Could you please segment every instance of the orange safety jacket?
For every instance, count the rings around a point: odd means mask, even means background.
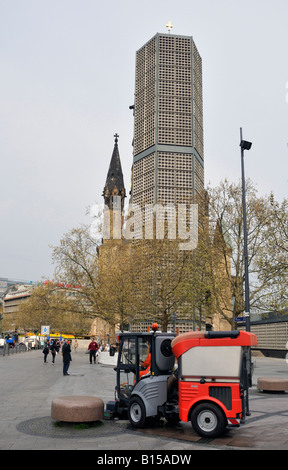
[[[151,369],[151,353],[149,353],[146,358],[144,362],[143,361],[142,366],[145,370],[140,371],[139,374],[140,378],[141,378],[149,374]]]

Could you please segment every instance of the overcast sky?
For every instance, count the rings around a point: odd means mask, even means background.
[[[133,118],[128,106],[134,103],[135,52],[158,32],[167,32],[165,25],[171,20],[174,34],[193,36],[203,61],[205,184],[217,185],[224,178],[237,182],[241,176],[239,140],[239,128],[243,128],[244,139],[253,141],[252,149],[245,153],[245,173],[257,186],[261,195],[274,192],[277,200],[287,197],[288,175],[288,0],[144,0],[101,1],[95,0],[0,0],[0,222],[0,276],[35,281],[53,277],[50,245],[57,245],[62,235],[82,223],[92,223],[85,209],[100,201],[113,149],[115,131],[119,134],[119,149],[128,193],[132,160]]]

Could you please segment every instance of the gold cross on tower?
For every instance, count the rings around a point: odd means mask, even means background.
[[[168,28],[168,32],[170,32],[173,27],[172,23],[171,22],[170,20],[166,26]]]

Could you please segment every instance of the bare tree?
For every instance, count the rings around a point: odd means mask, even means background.
[[[210,253],[210,280],[214,305],[217,311],[233,325],[233,319],[244,312],[244,285],[245,281],[244,264],[243,220],[242,203],[242,188],[240,184],[236,185],[225,180],[216,189],[209,188],[209,209],[210,239],[213,232],[212,249]],[[251,311],[255,312],[264,307],[269,305],[268,298],[264,299],[267,289],[267,279],[263,274],[264,263],[259,263],[271,229],[271,212],[269,208],[269,197],[258,197],[256,189],[252,182],[248,180],[246,186],[248,257],[250,292],[250,301]],[[218,272],[221,265],[222,277]]]

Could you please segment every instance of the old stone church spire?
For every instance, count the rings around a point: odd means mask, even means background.
[[[113,196],[121,196],[121,208],[123,211],[124,204],[124,200],[126,196],[126,190],[125,190],[123,174],[121,164],[119,151],[118,146],[118,139],[119,135],[116,133],[114,136],[115,140],[114,147],[107,176],[106,181],[103,192],[104,202],[107,207],[112,208],[113,202]]]

